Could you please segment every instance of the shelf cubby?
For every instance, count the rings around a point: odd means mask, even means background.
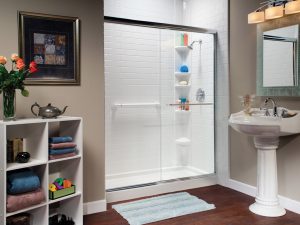
[[[64,178],[70,180],[76,187],[76,192],[74,193],[81,192],[82,192],[82,179],[81,166],[82,162],[81,158],[76,158],[72,160],[58,161],[59,162],[49,164],[49,184],[53,182],[54,182],[55,179],[60,178]]]
[[[60,201],[51,202],[53,203],[49,206],[51,210],[50,209],[49,217],[56,214],[63,214],[67,216],[68,217],[72,218],[76,225],[83,225],[82,221],[81,223],[83,216],[83,211],[78,207],[75,206],[83,204],[82,203],[82,197],[79,193],[71,198],[63,199]]]
[[[82,154],[82,128],[81,121],[79,120],[56,121],[55,121],[56,120],[49,122],[49,127],[48,125],[49,133],[49,137],[60,136],[68,136],[72,137],[73,141],[76,145],[76,152],[77,156],[72,157],[70,157],[74,159],[80,157]],[[69,158],[61,158],[63,159],[49,160],[49,162],[53,161],[57,162],[66,160]]]
[[[39,176],[41,183],[41,187],[45,194],[45,201],[39,204],[35,205],[13,212],[8,213],[6,209],[7,187],[5,182],[0,183],[0,209],[0,225],[6,225],[6,218],[24,212],[31,214],[31,221],[30,225],[49,225],[49,207],[58,203],[60,206],[58,211],[67,215],[73,218],[76,225],[83,225],[83,215],[82,188],[83,184],[82,171],[82,119],[78,117],[66,117],[62,116],[55,119],[42,119],[38,118],[32,119],[22,119],[15,121],[0,121],[0,179],[4,182],[7,178],[7,173],[26,168],[33,170]],[[76,144],[77,155],[72,157],[53,160],[48,160],[48,155],[49,147],[48,138],[53,136],[71,136]],[[69,179],[76,185],[76,193],[56,200],[49,200],[49,196],[48,189],[49,183],[53,182],[57,177],[61,177]],[[7,155],[6,151],[7,147],[7,139],[23,138],[23,151],[29,152],[31,156],[29,162],[25,163],[6,163]]]
[[[46,123],[21,124],[20,124],[10,124],[6,126],[6,140],[11,140],[17,138],[23,138],[23,151],[30,153],[30,162],[31,166],[43,164],[47,162],[47,156],[44,152],[48,145],[47,127]],[[8,170],[19,169],[23,167],[28,167],[28,164],[11,163],[7,163],[6,167]]]

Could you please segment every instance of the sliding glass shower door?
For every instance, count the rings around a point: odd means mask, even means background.
[[[194,177],[214,173],[214,35],[212,34],[162,28],[143,25],[136,23],[132,24],[113,22],[105,22],[104,30],[105,68],[105,98],[106,161],[106,190],[115,190],[153,184],[162,181]]]
[[[160,104],[160,30],[152,28],[106,23],[105,24],[105,53],[106,121],[106,185],[108,189],[139,185],[156,182],[161,180],[160,170],[161,164],[160,151],[160,140],[161,136],[160,132],[161,122],[160,117],[161,113]]]

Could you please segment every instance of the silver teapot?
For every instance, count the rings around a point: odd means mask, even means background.
[[[36,103],[31,106],[31,112],[37,117],[48,118],[57,118],[57,116],[59,116],[63,114],[68,106],[65,106],[63,110],[58,109],[58,108],[51,105],[51,103],[44,107],[40,107],[40,105],[39,104],[35,102]],[[35,108],[33,107],[38,107],[39,110],[38,113],[35,113],[33,109]]]

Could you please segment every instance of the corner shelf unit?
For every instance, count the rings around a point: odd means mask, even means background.
[[[175,46],[175,50],[179,52],[184,54],[185,52],[185,54],[189,53],[192,49],[187,46]]]
[[[14,121],[0,121],[0,143],[1,147],[0,164],[0,202],[0,225],[6,225],[6,218],[10,216],[25,212],[31,214],[31,225],[49,225],[50,208],[60,214],[64,214],[68,217],[72,217],[76,225],[83,225],[83,181],[82,166],[83,162],[82,157],[83,146],[82,133],[82,119],[79,117],[60,117],[56,119],[22,119]],[[6,184],[7,172],[17,170],[30,167],[39,177],[41,182],[41,187],[45,195],[45,201],[39,204],[35,205],[13,212],[8,213],[6,208],[7,188]],[[53,160],[48,160],[48,138],[52,136],[71,136],[77,147],[77,155],[72,157]],[[31,158],[28,163],[6,163],[7,154],[6,151],[7,147],[6,144],[8,139],[14,138],[23,138],[24,142],[24,151],[30,152]],[[76,186],[76,193],[54,200],[49,200],[48,186],[58,177],[70,179]]]
[[[191,107],[187,104],[188,109],[186,110],[185,105],[183,109],[180,102],[182,98],[186,100],[189,104],[191,100],[190,95],[192,85],[191,76],[192,78],[191,65],[192,64],[191,55],[192,49],[187,46],[175,46],[174,49],[175,58],[174,73],[174,104],[169,104],[174,106],[175,120],[175,134],[176,158],[176,162],[177,166],[184,166],[188,160],[190,153],[190,148],[191,144],[190,133]],[[180,67],[184,65],[188,66],[188,72],[181,72]]]

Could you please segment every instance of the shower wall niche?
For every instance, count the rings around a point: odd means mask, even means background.
[[[169,180],[195,177],[215,173],[214,118],[214,113],[215,35],[211,33],[203,33],[187,30],[164,29],[106,22],[104,26],[105,72],[106,160],[106,189],[110,190],[154,183]],[[182,35],[187,35],[188,43],[183,44],[180,40]],[[181,72],[182,66],[187,66],[188,71]]]

